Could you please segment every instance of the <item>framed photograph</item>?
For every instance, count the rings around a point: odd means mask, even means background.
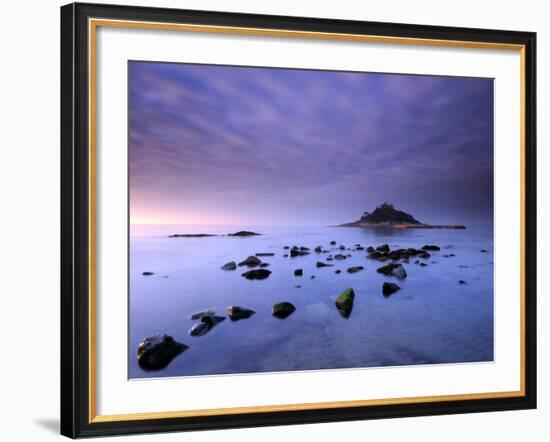
[[[72,437],[289,424],[536,408],[536,318],[535,33],[89,4],[72,4],[61,7],[61,433]]]

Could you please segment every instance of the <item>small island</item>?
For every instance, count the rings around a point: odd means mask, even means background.
[[[353,222],[341,224],[337,227],[350,227],[377,228],[381,227],[398,229],[411,228],[438,229],[465,229],[465,225],[433,225],[422,223],[406,212],[395,209],[391,203],[385,202],[376,207],[373,213],[365,212],[359,220]]]

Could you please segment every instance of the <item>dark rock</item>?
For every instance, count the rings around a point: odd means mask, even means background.
[[[219,235],[210,234],[200,233],[198,234],[175,234],[169,235],[169,238],[193,238],[210,237],[217,236]]]
[[[332,261],[335,259],[331,257],[327,257],[326,260],[328,261]]]
[[[301,288],[301,285],[296,285],[295,288]]]
[[[368,254],[367,257],[369,259],[375,259],[380,261],[384,261],[388,259],[388,257],[385,253],[378,251],[374,251]]]
[[[356,251],[360,251],[364,250],[364,247],[360,246],[356,246],[356,250],[355,248]]]
[[[353,304],[355,296],[355,294],[352,288],[347,288],[340,294],[335,302],[337,308],[342,317],[347,318],[349,317],[353,308]]]
[[[377,269],[377,272],[383,274],[387,276],[393,276],[398,278],[399,279],[403,279],[407,276],[406,272],[404,268],[401,264],[397,264],[391,263]]]
[[[375,251],[374,247],[370,246],[368,247],[367,248],[367,252],[370,253],[374,252]]]
[[[290,255],[287,254],[284,254],[283,257],[286,258]]]
[[[363,270],[365,268],[361,266],[354,266],[356,267],[351,267],[347,269],[347,272],[350,273],[356,273]]]
[[[347,248],[343,245],[340,245],[339,248],[339,250],[344,250]]]
[[[440,247],[436,245],[425,245],[421,248],[424,250],[429,251],[439,251],[440,249]]]
[[[265,268],[269,266],[271,264],[267,263],[263,262],[265,263],[262,263],[258,266],[261,268]]]
[[[419,264],[421,267],[425,267],[428,265],[426,263],[422,262]]]
[[[393,260],[397,260],[407,258],[409,258],[410,254],[410,249],[396,249],[396,250],[389,252],[387,256],[391,259]]]
[[[244,260],[239,263],[238,266],[243,266],[252,267],[259,266],[257,265],[261,264],[261,260],[255,256],[249,256]]]
[[[340,274],[341,272],[341,270],[337,269],[339,270],[335,270],[335,274]]]
[[[300,249],[296,247],[293,247],[290,251],[290,256],[292,257],[305,256],[310,254],[310,252],[309,251]]]
[[[141,368],[147,371],[153,371],[163,369],[178,355],[188,348],[185,344],[175,341],[173,337],[164,334],[160,334],[146,338],[140,342],[137,352],[137,356],[138,362]]]
[[[483,249],[481,249],[480,252],[485,253],[487,253],[487,250]]]
[[[319,244],[319,246],[315,247],[314,251],[317,253],[321,253],[322,252],[322,248]]]
[[[295,306],[292,304],[288,302],[282,302],[280,303],[274,304],[272,308],[272,315],[280,319],[282,319],[286,318],[296,310]]]
[[[389,296],[394,293],[401,289],[400,288],[397,284],[386,282],[385,282],[382,289],[384,297],[385,296]]]
[[[247,236],[258,236],[262,234],[260,234],[255,232],[247,231],[239,231],[234,233],[229,233],[228,236],[249,237]]]
[[[255,311],[243,307],[237,306],[229,306],[227,309],[230,320],[235,321],[248,318],[254,314],[255,314]]]
[[[223,270],[235,270],[237,267],[236,263],[233,261],[232,261],[225,264],[220,268]]]
[[[307,247],[301,246],[300,249],[302,251],[308,251],[311,250]]]
[[[263,252],[259,253],[254,254],[258,257],[264,257],[275,256],[275,253],[266,252]]]
[[[333,264],[327,264],[319,261],[316,263],[316,267],[319,268],[333,266]]]
[[[289,250],[291,248],[288,246],[284,246],[285,251],[286,250]]]
[[[336,241],[332,241],[331,240],[330,245],[336,245]]]
[[[253,269],[255,270],[250,270],[242,274],[243,277],[250,280],[262,280],[268,278],[271,273],[271,271],[264,269]]]
[[[382,252],[388,253],[390,250],[390,248],[388,244],[384,244],[375,248],[377,249],[375,250]]]
[[[144,276],[150,276],[155,274],[152,272],[146,271],[141,274]]]
[[[314,279],[317,277],[315,275],[311,275],[310,279]]]
[[[297,276],[303,276],[303,269],[298,269],[294,270],[294,275]]]
[[[466,281],[462,280],[459,280],[458,283],[461,284],[466,284]]]
[[[198,320],[206,316],[214,316],[215,314],[215,309],[208,309],[208,310],[197,312],[192,314],[191,317],[192,320]]]
[[[192,326],[188,333],[191,336],[200,336],[204,335],[209,332],[212,328],[221,322],[225,320],[225,317],[221,316],[209,315],[205,315],[200,318],[201,322]]]
[[[334,257],[334,259],[338,260],[342,260],[346,259],[346,256],[342,254],[336,254]]]
[[[416,256],[420,258],[426,259],[430,258],[431,255],[427,252],[423,252],[416,255]]]

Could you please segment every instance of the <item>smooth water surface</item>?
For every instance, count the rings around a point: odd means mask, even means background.
[[[130,234],[130,294],[129,378],[277,371],[493,361],[493,239],[491,226],[470,226],[465,230],[423,229],[372,229],[328,227],[203,226],[133,225]],[[355,244],[378,246],[387,242],[391,248],[420,248],[426,244],[438,244],[442,251],[432,252],[425,268],[413,263],[417,258],[404,265],[409,277],[402,281],[377,273],[376,269],[386,263],[366,259],[367,251],[345,250],[353,256],[343,261],[332,261],[335,267],[315,268],[316,261],[326,262],[327,254],[318,254],[312,251],[318,244],[333,254],[341,252],[328,244],[333,240],[353,250]],[[166,333],[190,348],[178,356],[164,370],[148,372],[140,369],[135,353],[141,339],[159,333]],[[234,322],[227,319],[203,336],[191,337],[187,331],[197,322],[190,319],[192,313],[212,308],[220,315],[227,316],[228,305],[239,305],[257,311],[251,318]],[[241,267],[234,271],[224,271],[219,268],[228,261],[238,262],[259,252],[273,252],[276,256],[259,258],[269,263],[270,277],[264,280],[248,280],[240,275],[249,268]],[[356,295],[352,314],[346,319],[340,316],[334,304],[336,296],[348,287],[353,288]],[[172,233],[202,233],[225,234],[240,230],[251,230],[263,234],[255,237],[238,237],[168,238]],[[283,321],[270,315],[272,304],[288,300],[296,306],[296,311]],[[308,246],[312,253],[306,257],[285,258],[283,246]],[[402,289],[389,297],[382,296],[382,285],[384,281],[396,282]],[[345,271],[352,266],[364,266],[365,270],[351,275]],[[301,278],[292,274],[297,267],[305,271]],[[142,276],[145,271],[154,272],[153,276]]]

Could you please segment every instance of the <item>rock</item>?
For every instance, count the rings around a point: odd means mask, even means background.
[[[150,276],[155,274],[152,272],[146,271],[141,274],[144,276]]]
[[[335,270],[335,274],[340,274],[341,272],[341,270],[337,269],[339,270]]]
[[[285,251],[286,250],[289,250],[291,248],[288,246],[284,246]]]
[[[365,268],[361,266],[354,266],[356,267],[351,267],[347,269],[347,272],[350,273],[356,273],[363,270]]]
[[[419,264],[421,267],[425,267],[428,265],[426,263],[422,262]]]
[[[219,235],[210,234],[200,233],[198,234],[174,234],[167,236],[170,238],[195,238],[210,237],[217,236]]]
[[[367,248],[367,252],[370,253],[374,252],[375,251],[374,247],[370,246],[368,247]]]
[[[290,256],[293,257],[301,256],[305,256],[310,254],[310,252],[306,250],[302,250],[301,248],[293,247],[290,251]]]
[[[384,282],[382,290],[383,291],[383,295],[387,297],[396,292],[399,290],[400,290],[400,288],[397,284],[386,282]]]
[[[211,328],[208,324],[203,322],[198,322],[200,323],[195,324],[189,329],[188,334],[195,337],[205,335]]]
[[[262,252],[260,253],[256,253],[255,256],[260,257],[264,257],[275,256],[275,253],[266,252]]]
[[[466,284],[466,281],[462,280],[459,280],[458,283],[461,284]]]
[[[307,247],[301,246],[300,249],[302,251],[308,251],[311,250]]]
[[[401,264],[397,264],[391,263],[377,269],[377,272],[383,274],[387,276],[394,276],[398,278],[399,279],[403,279],[407,276],[406,272],[404,268]]]
[[[480,252],[483,253],[487,253],[487,250],[483,249],[481,249]]]
[[[316,267],[319,268],[333,266],[333,264],[329,264],[318,261],[316,264]]]
[[[376,246],[376,250],[382,252],[387,253],[391,250],[390,249],[388,244],[384,244],[377,247]]]
[[[242,274],[243,277],[250,280],[262,280],[268,278],[271,273],[271,271],[264,269],[257,269],[253,270],[250,270]]]
[[[346,249],[344,245],[340,245],[339,248],[339,250],[345,250]]]
[[[261,264],[261,260],[255,256],[249,256],[244,260],[239,263],[238,266],[243,266],[252,267],[259,266],[257,265]]]
[[[342,317],[347,318],[349,317],[353,308],[353,304],[355,296],[355,294],[352,288],[347,288],[340,294],[335,302],[337,308]]]
[[[310,279],[314,279],[317,277],[315,275],[311,275]]]
[[[335,259],[331,257],[327,257],[326,260],[328,261],[332,261]]]
[[[334,259],[338,260],[342,260],[346,259],[346,256],[342,254],[336,254],[334,257]]]
[[[255,311],[243,307],[237,306],[228,306],[227,310],[230,320],[235,321],[248,318],[254,314],[255,314]]]
[[[301,288],[301,285],[296,285],[295,288]]]
[[[331,240],[330,245],[334,245],[332,246],[336,245],[336,241],[332,241]]]
[[[440,247],[436,245],[424,245],[422,248],[422,250],[431,251],[439,251],[440,249]]]
[[[274,304],[272,308],[272,315],[280,319],[282,319],[286,318],[296,310],[295,306],[292,304],[288,302],[282,302],[280,303]]]
[[[430,258],[431,255],[427,252],[422,252],[416,255],[416,256],[420,258],[426,259]]]
[[[402,261],[403,263],[407,263],[408,265],[409,261],[410,263],[409,258],[403,258]]]
[[[249,237],[247,236],[258,236],[262,234],[260,234],[255,232],[247,231],[239,231],[234,233],[229,233],[228,236]]]
[[[265,268],[269,266],[271,264],[267,263],[264,262],[260,264],[259,267],[261,268]]]
[[[364,250],[364,247],[360,246],[356,246],[356,250],[355,248],[356,251],[360,251]]]
[[[314,251],[317,253],[321,253],[322,252],[322,248],[319,244],[319,246],[315,247]]]
[[[367,257],[368,259],[385,260],[389,259],[388,258],[385,253],[378,251],[374,251],[368,254]]]
[[[290,255],[287,254],[284,254],[283,257],[286,258]]]
[[[297,269],[295,270],[294,271],[294,276],[303,276],[303,269]]]
[[[201,336],[205,334],[211,330],[215,326],[226,319],[222,316],[208,315],[200,317],[201,322],[192,326],[188,333],[191,336]]]
[[[233,261],[232,261],[225,264],[220,268],[223,270],[235,270],[237,267],[236,263]]]
[[[138,346],[137,355],[138,363],[143,370],[150,371],[160,370],[164,368],[178,355],[188,348],[185,344],[178,342],[171,336],[163,334],[159,334],[143,339]]]
[[[192,320],[198,320],[206,316],[214,316],[215,314],[215,309],[208,309],[208,310],[197,312],[192,314],[191,317]]]

